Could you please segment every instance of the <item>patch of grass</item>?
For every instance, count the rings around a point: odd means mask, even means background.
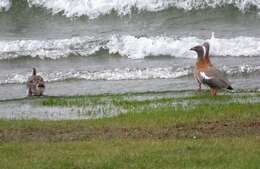
[[[114,94],[107,94],[88,96],[76,96],[56,97],[47,97],[41,100],[39,103],[45,106],[83,106],[89,103],[94,103],[92,104],[99,103],[103,103],[108,100],[110,100],[119,105],[122,104],[139,104],[157,102],[167,101],[171,101],[175,98],[165,98],[155,99],[135,100],[128,100],[123,98],[125,97],[138,96],[155,95],[164,94],[160,92],[156,93],[157,92],[149,92],[147,93],[138,93]],[[188,99],[190,98],[195,100],[196,96],[191,96],[189,97],[184,97],[179,99]],[[201,99],[201,96],[205,97],[209,97],[205,94],[196,97]]]
[[[231,101],[235,102],[237,98],[245,100],[249,97],[241,96],[236,97],[228,95],[222,95],[215,97],[210,96],[205,92],[201,92],[197,95],[195,95],[184,97],[176,97],[178,98],[170,97],[164,97],[148,96],[143,96],[146,95],[142,93],[135,96],[142,95],[143,98],[138,100],[130,97],[135,95],[133,94],[107,95],[87,96],[59,97],[61,98],[54,97],[46,98],[38,102],[40,105],[47,106],[75,107],[84,107],[98,105],[105,105],[110,104],[116,107],[125,112],[141,112],[146,109],[150,109],[155,108],[168,106],[169,107],[173,107],[177,105],[188,105],[186,104],[192,105],[193,102],[199,103],[200,104],[211,103],[213,104],[222,102],[223,105],[227,101]],[[160,92],[156,94],[161,94]]]
[[[247,99],[251,96],[223,96],[211,97],[203,92],[194,96],[170,98],[163,97],[139,100],[127,99],[138,94],[84,96],[39,98],[34,102],[46,106],[53,106],[76,107],[105,104],[111,104],[129,111],[114,117],[86,120],[38,121],[40,120],[0,120],[0,169],[45,169],[49,168],[62,169],[137,169],[175,169],[183,168],[204,169],[208,168],[215,169],[223,168],[230,169],[259,168],[260,146],[259,128],[260,124],[260,102],[252,103],[244,102],[236,103],[234,99]],[[142,97],[148,93],[141,93]],[[228,102],[233,99],[232,103]]]
[[[111,169],[121,168],[122,169],[134,169],[138,168],[147,169],[175,169],[184,168],[203,169],[207,168],[216,169],[222,168],[229,169],[259,168],[260,148],[260,137],[249,137],[240,139],[236,138],[232,139],[226,138],[198,140],[194,139],[172,140],[116,140],[103,141],[101,140],[89,141],[64,142],[54,143],[33,142],[21,143],[6,143],[0,145],[0,166],[4,169],[44,169],[48,168],[63,169]]]
[[[45,106],[63,106],[67,107],[76,106],[85,106],[93,104],[93,105],[103,103],[107,100],[106,97],[108,96],[72,96],[68,97],[50,97],[42,100],[40,103],[41,104]]]
[[[182,106],[171,107],[173,106],[167,106],[150,109],[150,108],[145,109],[141,112],[132,112],[121,114],[115,117],[103,118],[99,119],[83,120],[75,120],[53,121],[24,120],[0,120],[0,127],[20,127],[33,126],[50,127],[71,125],[98,126],[106,125],[107,126],[137,127],[159,127],[166,126],[174,124],[183,123],[187,123],[205,121],[232,120],[238,121],[258,119],[260,118],[260,103],[232,103],[223,105],[215,104],[202,104],[193,106],[187,108]]]
[[[122,114],[117,117],[111,119],[114,124],[119,123],[119,125],[124,125],[133,126],[131,125],[140,126],[166,126],[170,124],[195,122],[202,121],[206,121],[229,120],[241,120],[260,119],[260,103],[252,104],[231,103],[233,104],[221,105],[213,105],[205,104],[199,105],[189,108],[184,108],[181,106],[173,107],[169,106],[156,108],[155,109],[145,110],[140,113],[133,113],[135,112],[130,113]]]
[[[233,97],[230,95],[218,95],[214,97],[210,96],[207,90],[206,92],[204,91],[200,92],[199,94],[186,97],[181,97],[177,99],[181,100],[186,99],[186,100],[190,100],[203,99],[218,100],[223,100],[223,101],[228,99],[232,99]]]
[[[207,91],[203,91],[194,95],[182,97],[174,97],[174,93],[172,97],[161,97],[157,98],[155,97],[163,94],[165,94],[160,92],[156,93],[139,93],[135,95],[136,94],[107,94],[92,96],[79,96],[57,97],[48,97],[44,99],[42,99],[39,103],[45,106],[68,106],[66,107],[75,106],[85,106],[91,104],[105,104],[109,101],[118,106],[129,107],[146,105],[154,103],[167,103],[174,102],[187,101],[200,100],[203,102],[204,100],[213,101],[211,102],[218,101],[223,101],[230,100],[238,98],[242,99],[246,99],[251,97],[253,96],[245,95],[221,95],[214,97],[210,96]],[[128,99],[126,98],[132,96],[132,97],[136,96],[140,96],[147,97],[142,100]],[[153,99],[146,99],[150,97]],[[257,93],[255,96],[258,97]],[[155,98],[151,97],[154,96]]]

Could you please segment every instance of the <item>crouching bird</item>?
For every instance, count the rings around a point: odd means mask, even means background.
[[[42,77],[36,74],[36,70],[37,69],[33,68],[32,76],[29,77],[27,81],[28,95],[29,96],[42,96],[45,89],[45,85],[44,81]]]
[[[194,76],[197,81],[198,81],[200,90],[201,84],[203,84],[210,87],[212,97],[217,95],[217,89],[226,89],[233,90],[233,87],[232,89],[231,84],[221,71],[218,70],[211,62],[209,56],[209,47],[210,47],[209,43],[205,42],[203,45],[199,45],[189,49],[195,51],[197,54],[197,60],[194,71]]]

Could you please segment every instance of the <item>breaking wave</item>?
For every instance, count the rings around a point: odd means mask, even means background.
[[[17,58],[21,56],[29,56],[33,58],[37,57],[41,59],[46,59],[44,58],[53,59],[58,59],[60,58],[69,56],[70,54],[81,55],[90,55],[94,53],[99,50],[102,46],[102,41],[94,40],[94,38],[90,37],[84,37],[82,38],[78,37],[74,37],[70,39],[50,40],[26,40],[4,41],[0,41],[0,59],[10,59]]]
[[[110,53],[117,53],[123,56],[127,56],[129,58],[134,59],[138,59],[143,58],[147,56],[154,56],[167,55],[176,57],[191,58],[195,58],[196,56],[195,54],[188,50],[192,47],[203,42],[203,40],[195,37],[189,37],[177,39],[176,38],[164,37],[143,37],[137,38],[133,36],[112,36],[112,37],[107,46],[109,50]]]
[[[39,76],[40,74],[46,81],[51,82],[67,80],[70,79],[83,80],[127,80],[150,79],[156,79],[158,78],[163,79],[176,78],[188,75],[191,73],[192,69],[190,68],[179,68],[174,70],[173,68],[169,67],[164,68],[158,67],[160,68],[148,68],[140,69],[136,68],[132,69],[128,68],[122,69],[118,69],[99,71],[94,72],[84,71],[62,72],[45,73],[39,72]],[[28,73],[24,75],[20,74],[12,74],[7,77],[5,81],[0,81],[0,84],[24,83],[26,82],[28,78],[31,74],[31,72],[28,72]]]
[[[68,80],[91,80],[89,81],[98,80],[106,80],[110,81],[123,80],[136,80],[159,79],[173,79],[191,75],[193,74],[193,67],[182,67],[175,69],[171,67],[156,67],[154,68],[142,68],[144,69],[137,68],[129,69],[131,68],[118,69],[106,70],[93,72],[87,71],[81,71],[59,72],[55,72],[47,73],[39,72],[39,76],[40,75],[48,82],[54,82]],[[236,66],[231,67],[225,66],[220,69],[228,75],[248,75],[260,72],[260,66],[242,65]],[[28,72],[25,74],[11,74],[7,76],[5,80],[0,81],[0,85],[7,84],[25,83],[32,72]]]
[[[260,2],[256,0],[181,0],[183,1],[177,0],[97,0],[77,0],[79,1],[71,0],[24,0],[24,3],[28,3],[28,7],[36,7],[45,8],[49,10],[54,14],[60,13],[67,17],[74,17],[87,16],[90,18],[96,18],[102,15],[106,15],[110,14],[115,11],[120,16],[131,14],[133,10],[142,11],[146,11],[153,12],[165,10],[169,8],[174,8],[181,9],[187,11],[193,10],[197,10],[209,8],[220,8],[228,6],[231,6],[243,12],[245,12],[252,8],[259,10],[260,8]],[[11,5],[11,0],[0,0],[0,9],[9,10]],[[17,1],[19,0],[12,0]]]
[[[176,57],[185,58],[196,58],[196,54],[188,50],[196,45],[201,44],[205,41],[208,41],[210,44],[210,54],[220,56],[260,56],[260,38],[248,37],[238,37],[230,39],[225,39],[215,38],[213,33],[211,38],[205,40],[194,37],[189,37],[177,39],[173,38],[165,37],[154,37],[148,38],[144,37],[138,38],[131,36],[112,37],[112,40],[109,42],[108,47],[111,53],[119,53],[120,55],[127,56],[130,58],[135,59],[143,58],[147,56],[151,56],[168,55]]]
[[[107,39],[96,39],[93,37],[74,37],[70,39],[50,40],[26,40],[4,41],[0,41],[0,60],[7,59],[12,59],[24,56],[36,57],[42,59],[57,59],[70,56],[71,54],[83,56],[87,56],[92,55],[101,50],[107,50],[111,54],[117,54],[133,59],[141,59],[150,56],[159,56],[164,55],[181,58],[196,58],[196,54],[188,49],[194,46],[202,43],[208,41],[211,47],[210,52],[211,55],[222,56],[230,56],[234,57],[245,56],[260,56],[260,38],[250,37],[238,37],[227,39],[215,38],[213,33],[211,39],[202,39],[195,37],[186,37],[178,38],[161,36],[151,37],[138,37],[127,35],[122,36],[120,35],[114,35]]]

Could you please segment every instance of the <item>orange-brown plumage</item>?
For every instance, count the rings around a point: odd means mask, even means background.
[[[207,67],[212,66],[213,66],[210,61],[209,59],[207,60],[200,60],[196,62],[196,69],[202,71],[205,69],[207,69]]]

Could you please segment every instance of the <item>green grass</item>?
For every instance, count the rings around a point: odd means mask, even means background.
[[[219,100],[224,101],[230,99],[234,98],[233,97],[229,95],[223,95],[215,97],[210,97],[207,92],[202,92],[198,95],[194,95],[185,97],[177,97],[161,98],[147,99],[141,100],[125,99],[128,97],[135,96],[135,94],[121,94],[113,95],[109,94],[105,95],[90,96],[86,96],[54,97],[50,97],[43,100],[39,103],[45,106],[64,106],[68,107],[75,106],[86,106],[90,104],[104,104],[108,102],[108,101],[118,106],[122,106],[127,108],[133,106],[142,106],[154,103],[167,103],[181,101],[185,100],[188,101],[199,99],[201,100],[204,99],[210,99],[211,101],[215,101]],[[142,93],[140,94],[136,94],[136,96],[146,96],[144,95],[146,94]],[[156,96],[156,93],[154,93],[154,96]],[[157,95],[159,94],[163,94],[161,93],[157,93]],[[248,97],[243,96],[246,98]]]
[[[209,168],[214,169],[224,168],[227,169],[242,169],[246,168],[255,169],[259,168],[260,146],[260,137],[241,138],[236,138],[232,139],[228,138],[214,139],[194,140],[165,140],[161,141],[155,140],[127,140],[91,141],[48,143],[38,142],[16,143],[9,143],[0,145],[0,165],[2,169],[45,169],[49,168],[60,169],[132,169],[159,169],[178,169],[182,168],[205,169]]]
[[[133,127],[161,127],[181,123],[187,123],[205,121],[232,120],[238,121],[260,119],[260,103],[232,103],[223,105],[215,104],[202,104],[194,106],[188,108],[184,108],[180,106],[175,107],[169,106],[160,107],[152,109],[145,109],[141,112],[132,112],[121,114],[115,117],[97,119],[87,120],[72,120],[50,121],[26,120],[0,120],[0,127],[24,127],[33,126],[50,127],[72,125],[97,126],[110,126]]]
[[[0,169],[119,169],[199,169],[242,169],[246,168],[255,169],[259,168],[260,150],[260,102],[250,102],[251,95],[224,96],[210,97],[206,93],[184,97],[171,98],[164,97],[138,100],[130,98],[138,95],[145,96],[147,93],[139,94],[84,96],[64,97],[51,97],[36,99],[35,103],[45,106],[77,107],[95,105],[112,104],[128,111],[115,117],[108,117],[99,119],[81,120],[44,121],[34,120],[0,120]],[[242,102],[235,102],[238,98]],[[130,136],[125,137],[126,133]],[[157,93],[149,93],[152,95]]]
[[[244,104],[232,103],[234,104],[222,105],[211,105],[205,104],[196,106],[192,108],[184,109],[183,108],[167,107],[159,108],[151,110],[146,110],[141,113],[132,113],[122,114],[115,118],[113,123],[119,123],[119,125],[140,126],[138,125],[145,126],[161,126],[179,123],[186,123],[204,121],[230,120],[247,120],[260,118],[260,104]]]
[[[243,103],[243,109],[250,109],[251,104],[250,103],[253,97],[260,102],[260,98],[256,95],[252,97],[253,96],[247,95],[222,95],[215,97],[208,96],[208,92],[200,92],[199,94],[183,97],[165,97],[159,96],[165,93],[150,93],[130,94],[108,95],[86,96],[63,97],[59,98],[55,97],[47,98],[39,101],[38,104],[45,106],[76,107],[89,107],[94,105],[104,107],[109,104],[114,108],[118,108],[119,114],[122,112],[128,112],[128,114],[140,112],[146,116],[147,112],[150,114],[156,113],[157,114],[161,112],[164,117],[168,112],[173,116],[180,114],[188,115],[190,113],[200,116],[197,118],[205,118],[201,116],[209,117],[202,112],[211,110],[212,113],[218,113],[218,111],[222,111],[221,108],[222,106],[230,112],[228,115],[234,110],[239,111],[241,103]],[[135,96],[140,96],[144,98],[138,100],[132,97]],[[256,103],[253,107],[260,108]],[[197,117],[194,117],[189,120],[193,120]],[[107,112],[112,111],[110,110],[106,110]],[[228,107],[224,106],[228,104]],[[254,112],[256,110],[253,108]],[[193,108],[195,105],[195,109]],[[177,116],[177,120],[179,119]]]

